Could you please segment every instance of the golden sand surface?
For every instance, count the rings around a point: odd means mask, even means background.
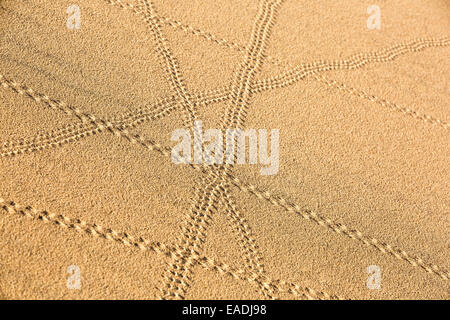
[[[0,299],[449,299],[450,257],[450,147],[450,3],[446,0],[338,0],[196,0],[174,1],[152,0],[30,0],[24,1],[0,0]],[[195,120],[202,120],[205,128],[279,129],[279,171],[272,175],[260,175],[261,165],[177,165],[171,161],[171,133],[178,128],[192,129]],[[368,8],[374,4],[380,7],[381,29],[368,29]],[[68,7],[79,5],[81,28],[68,28]],[[70,288],[68,266],[78,266],[80,288]],[[369,286],[369,266],[378,266],[379,289]]]

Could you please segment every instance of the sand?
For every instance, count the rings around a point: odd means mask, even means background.
[[[373,1],[251,0],[182,1],[96,0],[80,2],[80,29],[67,28],[68,9],[75,1],[24,1],[0,0],[0,299],[449,299],[450,289],[449,107],[450,9],[448,1],[379,1],[381,29],[369,29],[367,9]],[[182,128],[191,129],[194,120],[202,120],[204,128],[279,129],[279,171],[272,175],[260,175],[260,165],[207,166],[176,165],[171,161],[172,131]]]

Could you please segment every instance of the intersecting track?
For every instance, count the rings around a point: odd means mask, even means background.
[[[425,114],[421,114],[407,107],[403,107],[359,89],[349,87],[346,85],[327,78],[322,75],[323,72],[342,68],[349,70],[362,67],[369,63],[378,63],[392,61],[399,55],[424,50],[425,48],[447,46],[450,42],[446,37],[441,39],[418,39],[401,44],[386,48],[378,52],[361,53],[343,60],[332,62],[324,62],[318,61],[293,68],[279,76],[257,81],[250,91],[256,93],[288,86],[309,76],[339,90],[359,97],[433,125],[438,125],[445,129],[450,129],[449,123]],[[27,152],[42,150],[49,147],[61,146],[66,143],[75,141],[83,137],[95,134],[96,130],[90,123],[82,123],[70,124],[50,132],[40,133],[29,139],[17,139],[13,141],[5,141],[0,148],[0,156],[9,156]],[[180,108],[183,102],[178,96],[172,96],[161,100],[153,105],[141,108],[107,120],[115,125],[124,129],[134,127],[147,121],[163,117]],[[225,87],[194,94],[190,97],[195,108],[202,107],[230,99],[232,88]],[[17,91],[29,91],[27,87],[22,86],[0,75],[0,84],[10,87]],[[57,101],[46,101],[51,108],[57,109]],[[35,98],[45,100],[45,96]],[[285,79],[279,82],[275,79]]]
[[[183,298],[192,279],[193,269],[201,253],[203,244],[206,238],[208,228],[217,209],[218,202],[221,196],[230,214],[237,215],[234,208],[229,202],[229,197],[223,197],[228,191],[229,186],[223,177],[211,171],[204,177],[195,193],[195,200],[183,226],[183,233],[178,239],[178,243],[181,248],[180,257],[173,258],[165,275],[166,281],[161,289],[163,298],[175,297]],[[256,70],[260,65],[262,58],[262,51],[267,41],[268,29],[273,22],[275,11],[282,1],[269,1],[263,0],[261,4],[253,29],[250,41],[248,46],[249,50],[237,73],[236,80],[232,85],[233,89],[231,97],[230,114],[234,108],[239,112],[246,107],[250,94],[249,89]],[[245,247],[252,251],[249,262],[254,264],[248,268],[258,270],[258,278],[263,274],[264,270],[260,262],[262,259],[259,252],[253,252],[254,247],[251,242]],[[262,285],[261,290],[266,297],[273,298],[272,288]],[[176,71],[175,75],[180,77],[180,72]],[[249,227],[243,229],[238,227],[237,230],[243,231]],[[233,224],[240,220],[232,219]],[[157,21],[153,20],[153,25],[157,25]],[[148,1],[144,1],[149,9]],[[160,32],[157,37],[163,37]],[[148,14],[154,13],[148,10]],[[165,53],[169,50],[165,48]],[[256,259],[252,259],[255,254]]]
[[[407,107],[403,107],[382,98],[377,97],[362,90],[353,88],[322,76],[322,72],[339,69],[346,69],[350,70],[363,67],[369,63],[379,63],[391,61],[397,57],[407,53],[418,52],[427,48],[446,46],[450,45],[450,40],[444,37],[440,39],[416,39],[403,44],[398,44],[376,52],[360,53],[343,60],[328,62],[318,61],[291,68],[281,75],[258,81],[250,89],[251,93],[256,93],[288,86],[309,76],[330,86],[342,91],[376,103],[393,110],[431,124],[440,126],[446,129],[450,129],[449,123],[425,114],[421,114]],[[91,134],[95,131],[89,123],[78,123],[68,125],[50,132],[41,133],[30,139],[18,139],[14,141],[5,141],[0,148],[0,156],[16,155],[20,153],[36,151],[51,146],[59,146]],[[134,127],[146,121],[161,118],[180,108],[184,101],[175,95],[161,100],[153,105],[137,109],[114,118],[107,120],[122,128]],[[190,97],[195,109],[230,99],[232,88],[225,87],[194,94]],[[27,87],[21,87],[13,81],[0,76],[0,82],[17,90],[28,91]],[[49,107],[56,108],[56,101],[48,101]],[[279,62],[276,64],[288,66],[287,63]]]
[[[245,218],[241,215],[229,193],[229,188],[233,186],[300,216],[367,245],[445,279],[449,280],[449,272],[397,248],[308,210],[301,210],[299,206],[269,192],[243,182],[233,176],[231,166],[206,166],[190,165],[204,174],[202,180],[197,182],[194,202],[185,222],[182,233],[173,249],[160,244],[150,244],[141,238],[137,239],[111,231],[103,232],[101,227],[44,212],[40,213],[30,207],[19,209],[15,203],[6,203],[0,198],[0,206],[7,212],[14,212],[36,219],[57,224],[140,248],[144,248],[169,255],[171,260],[161,288],[161,298],[183,298],[190,284],[193,266],[197,264],[242,279],[256,283],[266,298],[276,298],[277,292],[287,292],[305,298],[337,298],[326,293],[281,281],[271,281],[265,274],[261,256]],[[275,77],[265,80],[254,81],[254,77],[264,59],[264,50],[277,9],[282,1],[262,1],[253,29],[246,56],[237,70],[232,84],[228,87],[195,95],[190,94],[185,86],[176,60],[171,53],[158,23],[169,20],[157,17],[151,2],[142,0],[140,6],[125,5],[117,0],[105,0],[109,3],[132,9],[145,19],[154,37],[175,94],[154,106],[143,108],[111,120],[103,120],[17,83],[0,75],[0,85],[30,97],[36,101],[79,118],[81,123],[67,126],[50,134],[39,135],[31,141],[23,140],[3,144],[1,156],[11,156],[26,152],[41,150],[49,146],[61,145],[95,133],[109,131],[134,143],[159,152],[170,158],[170,149],[138,135],[132,135],[126,130],[147,120],[160,118],[178,108],[182,108],[187,128],[193,129],[191,125],[196,118],[195,109],[199,105],[230,100],[221,129],[230,127],[243,128],[250,99],[254,93],[289,85],[309,75],[331,86],[362,97],[432,124],[436,124],[448,129],[448,124],[440,120],[418,114],[411,110],[396,105],[323,77],[318,72],[343,68],[348,69],[358,68],[370,62],[386,62],[405,52],[419,51],[426,47],[445,46],[449,44],[449,39],[420,39],[415,42],[395,46],[378,53],[356,55],[340,62],[318,62],[301,66]],[[202,256],[201,251],[208,226],[217,210],[219,204],[223,205],[233,229],[240,238],[246,262],[245,268],[237,270]],[[201,36],[207,35],[212,41],[243,51],[238,44],[229,45],[226,41],[218,41],[216,37],[189,27],[188,31]],[[273,63],[283,63],[276,59],[268,57]],[[184,25],[175,22],[176,27]]]
[[[61,214],[56,214],[45,211],[39,211],[30,206],[23,207],[11,201],[7,203],[4,199],[0,198],[0,211],[10,214],[14,214],[32,219],[38,221],[51,224],[70,230],[74,230],[94,237],[98,237],[130,247],[144,251],[150,251],[170,257],[178,256],[178,249],[175,247],[170,247],[159,242],[152,242],[144,238],[135,236],[122,232],[118,232],[110,228],[105,228],[97,224],[67,217]],[[269,286],[281,293],[288,293],[301,298],[312,299],[342,299],[341,297],[321,291],[317,291],[308,287],[302,287],[296,284],[280,280],[273,280],[267,277],[258,280],[252,273],[247,270],[238,268],[234,268],[226,264],[208,257],[203,256],[198,259],[197,263],[206,269],[216,271],[221,274],[229,276],[235,279],[252,283],[258,283],[260,280],[265,286]]]

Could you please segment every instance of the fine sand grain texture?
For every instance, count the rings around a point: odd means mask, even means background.
[[[24,1],[0,0],[0,299],[450,299],[450,144],[450,6],[447,0],[379,0],[380,28],[370,29],[367,23],[373,1],[347,0],[197,0],[175,1],[154,0]],[[203,129],[279,129],[279,169],[274,175],[260,175],[261,164],[207,165],[176,164],[171,160],[172,132],[184,128],[193,133],[195,120],[202,120]],[[70,29],[66,23],[73,13],[66,10],[76,3],[80,11],[80,28]],[[68,266],[76,266],[79,273],[68,273]],[[381,273],[367,273],[374,265]]]

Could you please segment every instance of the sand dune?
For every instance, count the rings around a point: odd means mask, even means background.
[[[450,9],[447,1],[332,1],[264,0],[168,1],[156,0],[24,1],[0,0],[0,299],[449,299],[450,226],[449,167],[450,99]],[[262,174],[261,135],[255,136],[255,163],[177,164],[173,162],[174,130],[184,129],[194,134],[194,122],[202,120],[202,134],[230,129],[279,131],[279,141],[276,150],[279,160],[275,174]],[[191,148],[206,145],[194,139]],[[252,155],[250,140],[244,151]]]

